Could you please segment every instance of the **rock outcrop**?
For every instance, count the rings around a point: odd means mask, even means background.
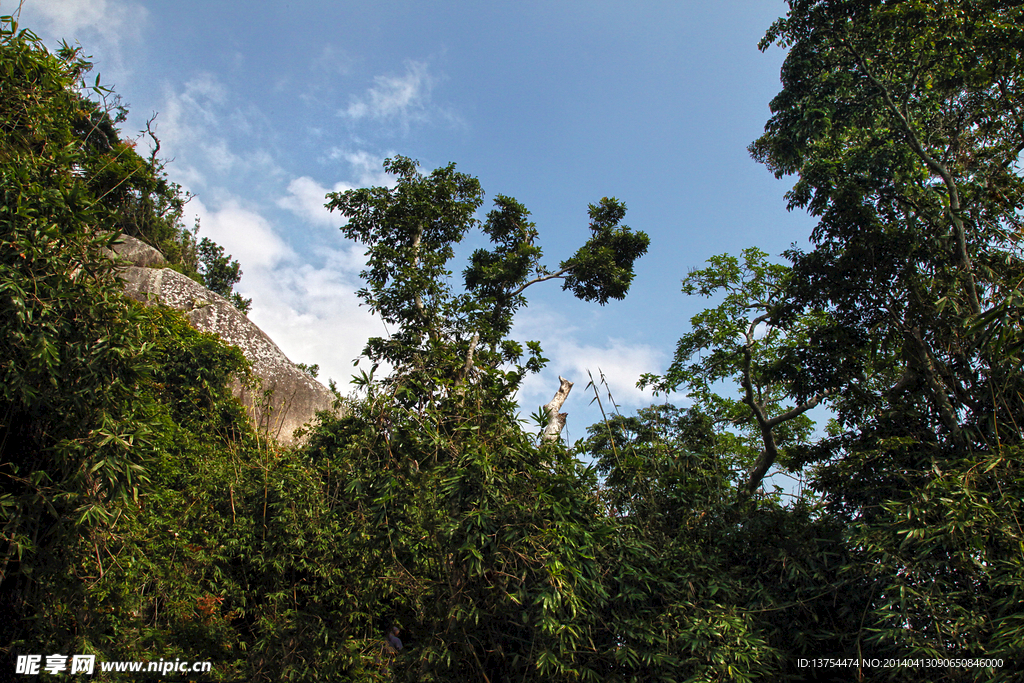
[[[135,266],[142,267],[162,267],[166,265],[166,260],[160,251],[142,241],[127,235],[122,235],[113,246],[113,250],[117,259],[128,262]]]
[[[254,374],[261,380],[263,391],[269,392],[269,402],[239,382],[232,389],[250,411],[256,425],[283,445],[295,445],[294,431],[312,420],[317,412],[332,409],[334,398],[332,392],[296,366],[266,334],[228,301],[188,277],[168,268],[153,267],[166,263],[159,251],[132,237],[122,236],[113,249],[125,264],[120,273],[126,295],[145,303],[160,303],[180,310],[196,329],[217,334],[227,343],[237,346],[251,363]]]

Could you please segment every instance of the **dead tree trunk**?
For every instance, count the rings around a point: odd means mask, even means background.
[[[548,420],[547,424],[543,430],[542,442],[556,441],[559,437],[561,431],[566,424],[567,414],[558,412],[566,399],[573,386],[573,383],[559,376],[560,386],[558,390],[551,401],[543,407]]]

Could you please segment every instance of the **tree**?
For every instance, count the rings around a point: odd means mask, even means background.
[[[142,305],[125,297],[108,250],[120,233],[137,229],[163,246],[187,235],[177,222],[184,199],[164,179],[154,158],[142,160],[115,130],[121,111],[106,106],[107,88],[84,85],[89,63],[69,47],[51,55],[33,34],[0,17],[0,309],[0,607],[0,648],[6,668],[16,653],[96,653],[101,661],[194,658],[199,652],[220,663],[213,675],[220,679],[269,680],[264,662],[273,659],[282,678],[304,671],[333,676],[365,668],[367,657],[342,647],[325,654],[321,604],[302,595],[309,618],[298,619],[286,608],[285,585],[295,604],[301,593],[285,582],[308,567],[292,542],[320,550],[336,541],[327,525],[317,525],[321,489],[308,463],[262,449],[241,405],[232,396],[227,381],[246,378],[248,369],[241,352],[191,328],[179,312]],[[311,638],[298,649],[288,633],[296,620]],[[265,529],[296,531],[281,545],[266,541]],[[287,505],[267,505],[281,491],[287,492]],[[270,656],[290,644],[290,657]],[[178,244],[185,253],[195,248],[186,241]]]
[[[368,246],[368,269],[361,274],[369,285],[358,293],[386,324],[396,326],[388,339],[372,338],[364,352],[373,363],[388,362],[395,370],[392,383],[419,376],[427,370],[449,382],[445,392],[475,376],[490,385],[493,399],[504,400],[514,392],[525,371],[538,371],[543,365],[539,344],[528,342],[528,362],[509,373],[498,370],[502,363],[518,363],[524,351],[521,345],[507,338],[515,312],[527,303],[522,293],[531,285],[557,278],[580,299],[603,303],[624,297],[632,280],[634,261],[647,251],[648,236],[620,224],[626,208],[619,200],[606,198],[589,208],[592,237],[554,272],[541,264],[542,251],[534,242],[538,234],[526,208],[510,197],[499,195],[482,225],[474,216],[484,197],[477,179],[455,171],[454,163],[435,170],[427,177],[417,172],[417,162],[404,157],[385,160],[384,169],[398,177],[395,188],[375,187],[328,194],[326,206],[348,218],[343,234]],[[453,293],[447,268],[457,244],[471,228],[480,226],[494,246],[493,250],[477,249],[464,273],[465,292]],[[443,389],[431,380],[417,395],[423,401]]]
[[[1004,435],[1014,428],[1004,411],[1019,411],[1013,392],[1005,393],[1010,367],[986,355],[968,326],[982,311],[982,305],[997,306],[1012,293],[1024,274],[1015,247],[1021,224],[1022,185],[1017,162],[1024,145],[1018,54],[1022,41],[1020,5],[1010,2],[801,2],[792,2],[790,15],[773,25],[761,47],[776,41],[791,48],[783,70],[783,91],[771,102],[774,115],[750,151],[779,176],[797,172],[800,178],[787,196],[791,207],[804,207],[822,220],[812,235],[818,247],[811,253],[792,252],[799,305],[809,302],[833,309],[835,324],[817,335],[846,346],[827,361],[810,364],[801,395],[823,390],[827,382],[865,381],[873,374],[866,354],[853,352],[855,347],[896,350],[902,371],[889,387],[899,394],[919,386],[941,434],[961,446],[994,438],[987,416],[993,414]],[[843,353],[851,358],[834,369],[830,361]]]
[[[231,260],[231,255],[225,256],[223,248],[205,236],[199,243],[197,252],[199,263],[199,273],[205,286],[213,292],[230,300],[233,305],[243,313],[248,313],[252,300],[243,298],[237,292],[233,292],[233,287],[241,278],[242,273],[238,262]]]
[[[832,386],[789,408],[783,406],[792,395],[787,382],[774,371],[789,351],[807,344],[808,330],[822,322],[821,315],[808,313],[784,327],[773,322],[775,312],[783,303],[789,276],[788,267],[767,262],[767,254],[753,247],[743,251],[743,261],[727,255],[712,257],[708,268],[692,271],[683,281],[683,293],[710,297],[724,290],[725,296],[720,306],[703,311],[691,319],[692,331],[679,340],[673,362],[664,376],[644,375],[639,385],[651,385],[663,393],[683,389],[718,428],[718,440],[734,460],[734,465],[748,470],[739,489],[744,497],[755,492],[786,446],[807,440],[813,424],[804,414],[836,391]],[[718,385],[724,380],[731,380],[740,388],[740,400],[718,394]],[[739,435],[727,430],[739,428]]]
[[[908,2],[791,0],[789,14],[770,29],[761,48],[776,42],[789,50],[782,72],[783,89],[772,102],[773,116],[750,151],[779,177],[797,174],[788,202],[819,218],[811,251],[791,250],[792,276],[774,320],[784,326],[813,310],[827,315],[808,335],[808,344],[791,350],[777,368],[797,402],[834,388],[835,429],[793,464],[813,464],[813,485],[824,496],[829,514],[845,523],[851,558],[842,586],[861,594],[866,604],[854,642],[857,651],[935,657],[954,652],[1020,662],[1019,624],[1011,618],[1010,596],[1019,590],[1019,526],[1007,527],[1001,517],[1019,518],[1021,477],[1017,463],[1024,406],[1021,402],[1019,288],[1024,270],[1018,247],[1024,196],[1018,156],[1024,148],[1021,99],[1024,16],[1020,3],[992,1]],[[967,680],[976,673],[950,669],[942,673],[950,680]],[[989,678],[1013,676],[1005,670],[989,670]]]
[[[349,540],[349,584],[355,586],[349,632],[355,638],[383,632],[396,622],[418,643],[397,655],[393,668],[401,676],[450,680],[597,679],[601,660],[591,644],[597,627],[594,608],[604,597],[596,551],[610,532],[593,491],[593,477],[554,439],[536,446],[516,421],[513,394],[525,372],[536,371],[546,362],[536,341],[525,344],[530,357],[522,363],[523,346],[508,338],[515,312],[525,305],[524,290],[545,280],[558,279],[578,297],[603,303],[627,294],[634,261],[647,250],[647,236],[619,224],[626,210],[619,201],[607,198],[590,208],[592,238],[556,270],[545,269],[530,213],[512,198],[500,195],[482,223],[474,217],[484,198],[478,181],[448,165],[423,176],[412,159],[398,157],[385,161],[385,169],[397,176],[395,185],[328,194],[328,207],[349,219],[342,232],[367,247],[368,264],[361,296],[389,327],[389,337],[370,339],[364,354],[375,364],[388,363],[392,373],[381,382],[364,375],[367,397],[350,417],[328,423],[311,437],[310,456],[330,469],[330,496]],[[494,246],[474,251],[464,272],[464,291],[455,291],[449,279],[455,243],[479,226]]]
[[[845,635],[856,628],[863,606],[855,592],[834,590],[845,556],[840,529],[832,520],[818,516],[814,505],[805,499],[783,507],[772,496],[742,499],[736,494],[746,484],[731,471],[736,439],[723,439],[712,418],[695,407],[685,410],[665,404],[642,409],[634,416],[615,415],[591,428],[582,450],[596,459],[598,470],[606,475],[601,497],[610,508],[616,531],[603,548],[608,600],[601,605],[602,637],[612,640],[607,679],[724,681],[790,677],[800,681],[799,659],[843,654]]]
[[[112,262],[101,253],[117,236],[108,230],[114,215],[98,198],[91,174],[74,172],[97,163],[91,151],[95,106],[75,92],[87,64],[71,51],[60,57],[48,54],[29,31],[19,31],[9,17],[0,21],[0,48],[3,62],[0,113],[3,135],[0,150],[0,347],[3,357],[0,396],[0,472],[3,476],[0,509],[4,545],[0,565],[0,578],[16,563],[29,563],[35,551],[112,517],[110,503],[133,498],[146,479],[144,464],[154,449],[153,404],[131,401],[137,383],[150,371],[141,313],[117,296]],[[128,148],[120,142],[112,154],[128,154]]]

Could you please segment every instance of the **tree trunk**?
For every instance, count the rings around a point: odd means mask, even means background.
[[[544,429],[542,440],[544,442],[556,441],[559,437],[561,431],[566,423],[567,413],[560,413],[558,412],[566,399],[573,386],[573,383],[559,376],[560,386],[553,398],[549,403],[544,406],[544,410],[548,418],[548,422]]]

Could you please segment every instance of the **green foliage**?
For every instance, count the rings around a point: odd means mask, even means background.
[[[840,449],[874,460],[880,448],[892,461],[880,469],[894,472],[930,469],[931,461],[955,463],[975,453],[991,453],[1018,442],[1021,412],[1018,358],[1006,355],[1015,336],[1014,295],[1024,269],[1019,253],[1020,211],[1024,203],[1018,158],[1024,142],[1019,123],[1020,62],[1006,55],[1020,53],[1022,8],[1015,2],[894,3],[796,3],[766,37],[791,47],[766,133],[751,148],[776,174],[798,173],[789,201],[822,218],[813,235],[816,248],[808,253],[793,251],[792,281],[780,319],[789,319],[809,308],[827,311],[830,320],[810,333],[807,347],[795,350],[787,361],[798,397],[838,385],[844,389],[834,402],[842,431],[819,454]],[[825,466],[821,475],[837,510],[852,517],[874,501],[900,496],[900,484],[884,474],[873,488],[839,486]]]
[[[997,455],[979,456],[940,468],[936,466],[927,478],[915,473],[905,478],[906,494],[884,501],[873,516],[852,523],[849,534],[856,550],[853,560],[844,570],[847,582],[861,581],[871,587],[871,601],[867,607],[861,636],[865,648],[881,653],[912,652],[937,658],[960,657],[1003,658],[1003,669],[986,671],[989,680],[1013,680],[1024,658],[1020,641],[1019,598],[1021,589],[1020,454],[1015,447]]]
[[[834,2],[793,0],[788,16],[774,25],[761,47],[777,41],[789,50],[783,70],[783,90],[772,102],[773,116],[751,153],[778,175],[798,175],[788,201],[821,219],[812,234],[814,249],[787,253],[794,265],[765,321],[789,333],[806,322],[797,343],[771,350],[768,376],[796,403],[826,395],[837,417],[826,436],[791,449],[790,467],[808,466],[812,485],[824,500],[823,517],[841,528],[845,562],[824,588],[861,607],[861,616],[839,642],[848,656],[949,657],[952,652],[1019,661],[1019,647],[1010,644],[1017,625],[1005,620],[1021,576],[1011,577],[1020,555],[1019,528],[1004,521],[1020,517],[1016,460],[1022,412],[1015,293],[1022,274],[1019,245],[1022,186],[1018,158],[1024,144],[1019,111],[1021,12],[1019,2]],[[864,671],[868,679],[930,680],[940,672]],[[973,680],[979,671],[943,670],[944,680]],[[986,677],[1013,676],[1008,670],[986,672]]]
[[[2,350],[0,468],[4,478],[0,507],[5,545],[0,573],[12,562],[22,562],[40,546],[73,538],[81,530],[110,519],[109,502],[134,499],[146,478],[144,463],[153,455],[156,416],[152,405],[132,400],[136,384],[151,371],[140,311],[117,296],[111,262],[99,251],[112,243],[110,208],[98,202],[90,180],[71,171],[90,162],[86,142],[76,135],[76,127],[89,117],[90,109],[73,90],[85,65],[70,53],[65,60],[42,52],[32,37],[6,20],[0,24],[0,47],[3,51],[0,104],[4,142],[0,156],[0,340]]]
[[[0,22],[0,584],[2,652],[93,652],[105,660],[210,659],[215,680],[817,681],[800,657],[1003,658],[1003,668],[866,668],[836,674],[866,680],[1014,680],[1024,663],[1021,620],[1024,498],[1019,425],[1024,424],[1019,239],[1022,207],[1020,105],[1021,3],[973,0],[940,3],[794,0],[765,38],[789,49],[771,121],[751,152],[777,174],[798,176],[788,201],[820,218],[809,251],[790,251],[791,267],[772,263],[758,249],[714,257],[684,280],[683,292],[719,299],[692,319],[667,373],[641,381],[689,397],[687,409],[664,405],[609,416],[573,448],[536,440],[519,426],[513,395],[523,376],[547,363],[538,344],[508,338],[528,286],[556,278],[578,298],[603,304],[625,295],[648,237],[621,224],[626,207],[609,197],[589,207],[591,237],[573,256],[548,269],[528,209],[502,194],[482,221],[480,183],[449,165],[424,175],[404,156],[385,162],[397,184],[330,194],[328,204],[349,219],[343,231],[368,249],[363,298],[391,328],[389,337],[369,340],[366,357],[393,370],[383,381],[364,373],[341,415],[323,413],[300,449],[283,450],[261,437],[227,387],[252,381],[240,352],[190,328],[178,313],[126,301],[104,252],[121,231],[144,238],[216,292],[248,307],[232,290],[242,271],[220,247],[180,225],[185,198],[164,177],[155,151],[147,161],[118,136],[125,109],[107,88],[83,84],[90,65],[68,46],[52,56],[7,17]],[[790,499],[756,492],[775,463],[802,474],[813,488]],[[461,289],[451,282],[454,246],[478,227],[492,244],[471,254]],[[824,434],[815,433],[806,411],[824,401],[836,416]],[[406,647],[396,653],[382,637],[397,625]]]
[[[69,48],[54,56],[6,17],[0,23],[0,200],[0,530],[0,600],[6,617],[0,625],[3,653],[73,652],[99,654],[101,660],[155,659],[162,656],[214,660],[214,679],[280,680],[357,672],[371,657],[343,643],[326,649],[323,629],[296,650],[293,629],[299,591],[286,603],[284,582],[310,563],[297,547],[334,547],[328,528],[316,525],[320,489],[309,464],[292,456],[282,457],[260,445],[244,411],[226,387],[230,378],[245,380],[247,369],[241,353],[191,329],[177,312],[142,307],[123,297],[106,251],[131,217],[140,226],[169,226],[161,204],[141,201],[161,195],[152,162],[143,162],[117,136],[106,110],[80,95],[80,79],[90,66]],[[269,582],[252,569],[254,556],[277,567]],[[288,544],[268,543],[266,529],[280,529]],[[287,505],[270,506],[273,488]],[[299,619],[300,627],[311,634],[316,624]],[[110,94],[96,83],[93,94]],[[287,644],[292,656],[276,655]]]
[[[315,379],[319,373],[319,364],[313,364],[297,363],[296,366],[311,377]]]
[[[865,669],[850,673],[862,680],[1012,680],[1020,668],[1019,623],[1020,561],[1019,426],[1024,418],[1020,396],[1020,217],[1024,202],[1018,157],[1024,146],[1020,107],[1021,3],[792,0],[788,16],[774,25],[761,47],[777,42],[789,50],[765,135],[750,148],[777,176],[798,175],[788,201],[820,218],[810,251],[789,251],[792,268],[770,265],[760,251],[716,258],[684,280],[684,293],[723,296],[719,304],[695,316],[667,374],[643,379],[663,391],[683,389],[695,405],[686,413],[664,405],[594,426],[586,447],[606,474],[606,494],[625,514],[625,528],[640,544],[672,558],[675,582],[657,583],[672,570],[619,554],[627,603],[616,611],[647,617],[615,628],[631,636],[620,649],[623,658],[672,657],[678,672],[696,663],[672,652],[672,639],[643,624],[685,612],[673,631],[715,662],[741,657],[746,665],[729,676],[809,676],[792,664],[799,657],[1002,658],[1004,669]],[[776,459],[789,468],[803,470],[823,504],[808,496],[783,509],[768,499],[729,496],[731,462],[756,461],[742,492]],[[825,436],[814,436],[802,409],[824,400],[837,413]],[[673,591],[682,582],[714,586],[715,610],[699,600],[700,590]],[[698,449],[684,426],[707,419],[707,441]],[[728,655],[706,633],[735,633]],[[713,670],[695,668],[694,679],[707,679]],[[740,396],[722,394],[733,380]],[[700,630],[709,614],[715,627]],[[673,473],[689,462],[684,477]]]
[[[398,326],[387,339],[371,338],[364,353],[375,363],[389,362],[399,378],[428,368],[435,374],[442,368],[457,385],[478,372],[492,385],[498,400],[513,394],[525,371],[538,371],[543,365],[539,344],[528,342],[530,359],[510,372],[499,371],[499,365],[520,362],[523,346],[507,338],[515,312],[527,302],[522,292],[535,283],[558,278],[579,298],[606,303],[609,298],[624,298],[632,279],[634,261],[647,251],[648,236],[619,225],[626,209],[618,200],[604,198],[598,206],[590,205],[592,238],[554,273],[541,264],[542,251],[534,242],[538,234],[526,208],[510,197],[499,195],[482,225],[474,215],[483,202],[483,192],[476,178],[455,171],[454,163],[422,176],[417,170],[418,163],[402,156],[384,162],[384,169],[398,177],[395,188],[366,188],[328,194],[327,208],[341,212],[348,220],[342,232],[367,246],[368,269],[362,273],[369,286],[358,293],[386,324]],[[480,227],[494,245],[494,250],[476,249],[464,274],[465,292],[456,293],[449,282],[448,262],[454,257],[454,245],[475,227]],[[439,388],[424,386],[419,398],[434,395]]]
[[[224,249],[208,238],[204,237],[200,242],[197,249],[199,264],[199,272],[202,284],[215,293],[230,300],[233,305],[243,313],[247,313],[251,306],[251,299],[244,299],[237,293],[232,291],[234,286],[240,279],[242,274],[239,263],[224,255]]]
[[[590,226],[593,236],[569,260],[562,262],[561,267],[567,274],[563,288],[572,291],[577,298],[588,301],[596,301],[604,306],[610,298],[621,299],[625,297],[634,276],[633,267],[635,260],[646,253],[650,240],[644,232],[633,233],[628,226],[618,225],[625,215],[626,207],[616,199],[605,197],[597,205],[589,204]]]
[[[363,378],[368,397],[353,414],[310,436],[310,457],[330,468],[331,493],[347,539],[353,637],[367,637],[397,623],[416,643],[394,659],[393,672],[401,680],[603,680],[602,654],[595,650],[597,608],[606,597],[596,550],[604,545],[612,529],[595,494],[593,476],[557,444],[534,445],[518,424],[511,396],[525,372],[539,370],[545,360],[536,341],[525,345],[530,358],[520,365],[524,347],[507,338],[515,311],[525,305],[524,289],[539,282],[560,277],[580,298],[604,301],[623,297],[631,280],[633,262],[646,250],[647,236],[618,225],[626,210],[615,199],[591,208],[593,238],[555,273],[544,268],[528,210],[512,198],[500,195],[482,225],[474,216],[483,199],[478,181],[447,166],[421,176],[412,160],[399,157],[385,162],[385,169],[398,176],[395,188],[370,188],[330,194],[328,205],[348,217],[345,235],[366,244],[369,260],[363,299],[393,328],[388,339],[371,339],[365,354],[376,363],[387,361],[395,370],[384,383]],[[448,280],[455,244],[474,227],[481,227],[494,247],[473,252],[462,292],[453,291]]]
[[[616,532],[604,547],[608,600],[601,608],[601,619],[608,626],[601,634],[613,654],[605,680],[731,681],[752,680],[795,673],[798,658],[842,651],[840,635],[850,630],[859,614],[853,603],[837,608],[828,587],[836,582],[844,554],[837,529],[804,504],[783,509],[769,498],[738,503],[727,452],[717,453],[714,423],[698,411],[663,405],[640,410],[634,417],[615,416],[590,428],[591,439],[579,446],[598,461],[598,470],[606,474],[602,497],[612,512]]]
[[[101,654],[101,659],[185,658],[203,652],[223,663],[222,677],[234,667],[231,649],[238,641],[221,609],[227,581],[222,577],[227,561],[216,533],[224,519],[209,506],[209,499],[224,476],[216,471],[228,463],[214,454],[243,435],[246,417],[225,387],[227,376],[244,371],[244,361],[237,349],[228,349],[211,336],[194,332],[176,312],[147,310],[146,331],[153,335],[153,376],[136,387],[135,401],[150,405],[159,415],[159,430],[155,432],[156,452],[147,464],[147,484],[133,501],[106,504],[112,520],[83,531],[79,537],[42,547],[33,572],[23,571],[31,597],[18,607],[33,627],[19,634],[19,649]],[[55,557],[64,559],[67,574],[51,570]]]
[[[351,637],[368,638],[384,633],[392,623],[401,626],[408,650],[398,654],[391,667],[399,680],[527,679],[560,680],[586,674],[585,656],[593,604],[601,599],[600,567],[593,554],[609,530],[600,522],[596,499],[588,494],[588,478],[560,449],[537,450],[500,406],[426,418],[382,399],[355,407],[357,411],[314,432],[307,451],[323,472],[329,502],[345,543],[337,565],[344,568],[345,601],[339,608]]]
[[[768,263],[766,253],[753,247],[743,251],[743,261],[727,255],[711,257],[708,268],[692,271],[683,281],[682,292],[709,297],[724,293],[720,304],[691,318],[692,330],[679,340],[673,362],[664,377],[644,374],[638,385],[651,385],[661,392],[677,391],[681,386],[714,426],[718,452],[728,454],[733,470],[750,470],[741,491],[752,494],[773,464],[790,465],[789,448],[806,441],[813,425],[805,413],[835,389],[829,386],[812,399],[787,406],[794,394],[791,374],[780,368],[794,352],[807,346],[810,333],[827,321],[820,312],[808,312],[780,323],[776,314],[784,303],[791,272],[784,265]],[[721,393],[722,382],[730,382],[741,391],[739,399]]]
[[[611,533],[588,472],[557,444],[538,449],[517,425],[511,393],[524,372],[539,369],[545,361],[535,341],[522,346],[505,337],[524,288],[544,279],[524,208],[504,197],[483,225],[496,250],[478,253],[462,294],[448,290],[446,264],[479,205],[479,185],[448,167],[423,179],[409,160],[396,159],[389,169],[403,175],[394,196],[379,187],[348,196],[363,217],[349,222],[373,255],[365,296],[398,331],[397,342],[372,341],[367,353],[400,369],[385,385],[367,379],[368,396],[341,418],[324,415],[305,449],[285,453],[260,438],[227,388],[229,380],[250,381],[240,353],[190,329],[178,313],[125,300],[104,250],[121,231],[181,247],[175,267],[195,274],[226,296],[241,272],[220,247],[179,226],[183,199],[162,181],[156,156],[143,161],[116,134],[124,110],[90,102],[75,89],[89,65],[70,49],[55,58],[9,21],[4,26],[3,148],[3,353],[3,549],[2,602],[17,618],[1,625],[10,654],[36,651],[94,653],[104,660],[211,659],[214,679],[311,680],[462,679],[476,676],[597,680],[601,657],[593,647],[604,589],[597,552]],[[617,225],[623,211],[592,212],[601,253],[579,268],[586,296],[603,300],[624,295],[638,250]],[[380,637],[396,621],[410,634],[408,652],[394,657]],[[525,355],[526,361],[509,373],[499,366]],[[614,254],[624,244],[634,254]]]
[[[595,459],[598,472],[604,475],[607,501],[618,514],[667,521],[675,509],[695,510],[725,504],[730,487],[729,472],[720,460],[708,455],[714,452],[716,438],[711,420],[696,409],[684,410],[665,404],[642,409],[634,416],[614,415],[603,423],[589,427],[590,436],[584,450]]]
[[[1013,339],[1020,324],[1007,306],[1023,273],[1017,248],[1023,195],[1018,159],[1024,141],[1019,127],[1020,61],[1022,13],[1018,3],[964,1],[947,3],[793,2],[789,16],[776,24],[765,38],[791,47],[783,73],[783,90],[772,102],[773,116],[751,152],[778,175],[798,173],[797,183],[788,195],[791,206],[805,207],[821,220],[813,235],[817,247],[811,253],[794,252],[793,312],[808,305],[830,311],[833,322],[816,332],[809,347],[793,359],[804,367],[802,394],[812,394],[827,385],[882,382],[899,391],[908,408],[924,414],[922,428],[964,447],[988,448],[995,435],[987,424],[992,414],[1004,435],[1015,428],[1007,414],[1021,409],[1015,392],[1007,388],[1016,367],[981,343],[973,325],[985,306],[992,307],[1003,340]],[[865,420],[876,408],[865,394],[878,394],[874,387],[838,403],[840,417],[851,424]],[[828,347],[829,354],[810,351]]]

